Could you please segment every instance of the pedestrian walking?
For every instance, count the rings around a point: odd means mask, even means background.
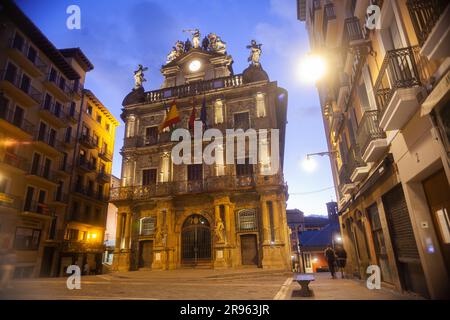
[[[343,246],[337,246],[335,251],[337,262],[338,272],[340,269],[341,273],[341,277],[343,280],[344,276],[344,269],[346,265],[347,255],[347,254]]]
[[[90,271],[90,268],[88,263],[87,262],[84,264],[83,271],[84,275],[89,275]]]
[[[330,272],[333,279],[337,278],[336,277],[335,272],[335,267],[336,259],[335,252],[332,247],[331,245],[328,245],[324,252],[325,257],[327,261]]]

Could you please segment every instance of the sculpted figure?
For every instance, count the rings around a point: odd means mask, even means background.
[[[143,82],[147,81],[146,80],[144,77],[144,71],[146,71],[149,69],[146,67],[144,67],[140,64],[139,63],[138,68],[135,72],[134,70],[135,89],[138,89],[142,87]]]
[[[257,44],[255,40],[251,40],[251,44],[247,46],[248,47],[246,48],[251,50],[250,55],[248,59],[248,61],[252,63],[252,65],[257,66],[261,65],[260,64],[260,57],[262,52],[261,48],[262,44]]]

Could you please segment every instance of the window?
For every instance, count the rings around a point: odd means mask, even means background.
[[[78,219],[79,215],[79,203],[75,201],[72,204],[71,218],[72,217],[74,219]]]
[[[142,171],[142,185],[146,186],[147,185],[152,185],[156,184],[157,178],[157,170],[155,169],[146,169]]]
[[[106,123],[105,126],[106,131],[110,132],[110,124],[108,123]]]
[[[35,63],[36,61],[37,56],[37,52],[36,49],[35,49],[31,46],[29,46],[28,50],[27,57],[31,62]]]
[[[90,218],[91,212],[91,206],[89,205],[85,205],[85,209],[84,216],[88,219]]]
[[[246,158],[244,164],[236,164],[236,175],[239,176],[249,176],[253,175],[253,165],[249,163],[249,158]]]
[[[247,130],[250,126],[249,113],[247,112],[244,112],[240,113],[235,113],[234,116],[234,125],[235,129],[240,129]]]
[[[27,93],[29,92],[31,84],[31,80],[26,74],[22,74],[22,77],[20,85],[21,90],[22,90]]]
[[[24,207],[24,211],[30,211],[31,209],[35,189],[32,187],[27,187],[27,191],[26,193]]]
[[[97,123],[101,124],[102,123],[102,119],[101,115],[97,115],[96,119]]]
[[[47,93],[45,95],[43,107],[46,110],[50,110],[51,108],[52,97]]]
[[[66,143],[70,143],[71,141],[72,131],[72,127],[70,126],[68,127],[67,127],[65,135],[65,141]]]
[[[90,134],[90,130],[87,126],[83,124],[82,129],[82,130],[81,134],[83,138],[88,138]]]
[[[256,210],[252,209],[245,209],[238,212],[238,225],[239,231],[256,231],[257,229],[257,225]]]
[[[158,139],[158,127],[156,126],[152,126],[154,127],[148,127],[146,128],[145,137],[145,144],[148,145],[152,145],[157,143]]]
[[[55,147],[56,139],[56,130],[52,128],[51,128],[49,132],[49,137],[48,144],[51,146]]]
[[[192,164],[187,166],[188,174],[188,181],[196,181],[201,180],[203,179],[202,164]]]
[[[20,51],[22,51],[25,42],[23,37],[18,33],[16,33],[13,40],[12,45],[12,47],[19,50]]]
[[[17,67],[14,65],[10,63],[9,62],[4,76],[4,79],[10,82],[15,83],[16,83],[17,71]]]
[[[8,119],[8,108],[10,100],[8,99],[4,96],[0,96],[0,118],[7,119]]]
[[[53,112],[55,116],[59,118],[61,114],[62,110],[62,106],[60,102],[57,101],[56,100],[55,105]]]
[[[141,219],[140,234],[140,235],[145,236],[149,236],[154,234],[155,232],[156,222],[156,218],[154,217],[147,217]]]
[[[104,185],[100,184],[98,184],[97,189],[97,196],[98,200],[102,201],[103,199],[103,195]]]
[[[41,155],[36,153],[34,153],[32,163],[31,170],[31,174],[35,174],[34,175],[38,174],[40,163]]]
[[[16,229],[14,246],[16,250],[38,250],[39,246],[40,236],[40,232],[42,232],[38,229],[26,228],[19,227]]]
[[[93,109],[92,106],[88,105],[86,111],[86,113],[90,115],[91,117],[93,113]]]
[[[79,235],[79,231],[78,229],[68,228],[65,233],[65,240],[78,240]]]
[[[76,104],[75,102],[71,102],[70,107],[69,113],[71,117],[74,117],[75,116],[76,108]]]
[[[93,137],[93,141],[96,146],[100,145],[99,144],[99,139],[98,135],[94,134]]]
[[[274,218],[274,214],[273,205],[272,201],[268,201],[266,202],[269,216],[270,230],[271,242],[274,242],[275,240],[275,233]]]
[[[59,81],[59,88],[63,90],[64,92],[66,88],[66,86],[65,77],[64,79],[61,75]]]
[[[54,82],[56,83],[57,77],[57,71],[52,67],[49,74],[49,81]]]
[[[24,109],[16,105],[14,112],[13,119],[13,124],[18,127],[22,127],[22,125],[24,117]]]

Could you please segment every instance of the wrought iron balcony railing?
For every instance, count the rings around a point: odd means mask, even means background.
[[[31,175],[37,176],[45,179],[51,182],[56,183],[57,181],[57,177],[54,171],[49,168],[45,166],[31,166],[29,173]]]
[[[22,91],[30,97],[37,103],[40,104],[42,99],[42,93],[30,84],[30,81],[22,81],[22,74],[18,72],[14,73],[7,70],[2,70],[0,73],[0,79],[3,80],[10,82],[14,86]]]
[[[359,18],[355,17],[353,17],[345,19],[344,26],[344,40],[345,44],[348,44],[353,41],[363,40],[367,38],[367,35],[365,31],[365,28],[362,28]]]
[[[49,216],[54,216],[55,212],[55,209],[51,207],[47,204],[36,201],[25,201],[23,208],[23,211],[28,212],[30,212],[44,215]]]
[[[398,89],[419,86],[423,85],[429,78],[429,67],[427,59],[419,54],[419,47],[415,46],[388,51],[386,54],[383,62],[376,82],[374,88],[376,95],[377,104],[382,116],[390,102],[394,94]]]
[[[20,116],[14,112],[10,108],[2,107],[0,105],[0,119],[2,119],[21,129],[30,135],[34,133],[35,128],[33,124],[27,120]]]
[[[33,54],[31,50],[28,48],[30,48],[30,44],[29,44],[24,41],[19,41],[19,40],[15,38],[11,38],[9,41],[9,47],[13,49],[16,49],[24,56],[38,69],[42,72],[45,72],[47,65],[41,60],[37,54]]]
[[[326,40],[326,38],[328,29],[328,25],[329,21],[337,19],[336,18],[336,17],[334,5],[333,3],[328,3],[324,5],[323,20],[323,35]]]
[[[54,101],[49,103],[44,100],[41,104],[40,109],[43,110],[47,111],[57,118],[61,120],[62,121],[64,121],[68,119],[68,115],[63,111],[63,105]]]
[[[28,171],[29,165],[29,163],[27,159],[17,155],[17,154],[9,152],[5,152],[1,161],[0,162],[4,163],[16,168],[20,169],[24,171]]]
[[[62,145],[60,141],[56,139],[56,134],[51,134],[51,132],[49,131],[42,131],[38,130],[35,135],[35,140],[43,142],[52,147],[58,150],[61,146]]]
[[[371,110],[369,111],[365,111],[360,124],[357,131],[357,142],[360,147],[361,145],[361,152],[364,153],[371,141],[386,138],[386,134],[379,126],[379,114],[377,110]]]
[[[449,0],[407,0],[406,4],[420,45],[421,47],[425,43],[429,35],[438,21],[441,15],[449,4]]]
[[[81,143],[89,148],[94,149],[98,147],[98,141],[94,140],[95,139],[91,136],[87,135],[81,135],[79,139]]]

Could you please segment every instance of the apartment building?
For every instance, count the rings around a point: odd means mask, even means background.
[[[15,250],[16,256],[15,278],[50,275],[55,261],[55,256],[58,246],[58,236],[64,228],[64,219],[68,198],[71,169],[69,163],[73,155],[75,140],[69,132],[75,133],[79,119],[85,74],[92,69],[92,65],[79,49],[67,50],[58,50],[15,4],[9,1],[2,1],[0,15],[1,28],[0,33],[1,42],[0,59],[0,136],[0,217],[2,248],[6,250]]]
[[[449,27],[450,7],[447,1],[409,0],[378,1],[350,0],[334,1],[298,0],[298,18],[306,24],[312,53],[322,56],[330,65],[328,74],[317,83],[337,194],[341,228],[345,247],[348,253],[348,274],[365,279],[367,266],[376,264],[380,267],[383,286],[432,298],[449,298],[450,255],[449,122],[449,86],[450,38]]]

